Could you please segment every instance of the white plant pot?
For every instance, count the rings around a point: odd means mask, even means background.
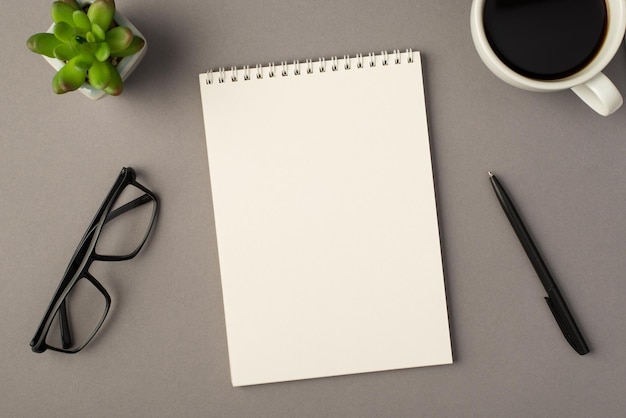
[[[145,37],[134,25],[116,10],[113,20],[119,25],[127,27],[133,32],[133,34],[142,38],[146,41],[143,48],[136,54],[122,58],[118,64],[117,69],[123,82],[126,80],[134,70],[143,58],[147,50],[147,41]],[[86,82],[76,90],[93,100],[97,100],[107,95],[104,91],[96,89]],[[58,71],[66,64],[62,61],[52,57],[42,56],[48,63]],[[82,7],[92,3],[96,0],[77,0],[78,4]],[[52,24],[47,32],[52,34],[55,24]]]

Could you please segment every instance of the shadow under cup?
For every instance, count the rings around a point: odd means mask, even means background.
[[[503,63],[517,73],[525,77],[540,80],[555,80],[564,78],[577,73],[592,61],[603,46],[607,34],[608,18],[606,0],[484,0],[483,25],[486,37],[492,50]]]

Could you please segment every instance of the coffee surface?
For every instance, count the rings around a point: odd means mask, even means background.
[[[489,43],[496,54],[505,64],[518,73],[531,78],[549,80],[562,78],[577,72],[592,60],[602,45],[606,33],[607,12],[605,0],[485,0],[483,17],[485,30]]]

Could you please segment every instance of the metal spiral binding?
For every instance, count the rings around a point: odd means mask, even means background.
[[[319,59],[319,72],[322,73],[326,71],[326,63],[324,58],[322,57],[320,58]]]
[[[375,67],[376,65],[376,55],[373,53],[369,53],[368,55],[370,62],[370,67]]]
[[[380,56],[380,63],[384,66],[395,64],[400,64],[402,60],[402,52],[398,49],[393,49],[390,55],[387,51],[383,51],[378,55],[372,52],[368,53],[366,59],[362,53],[357,54],[352,58],[348,55],[343,55],[343,65],[340,66],[340,60],[337,55],[330,58],[330,70],[334,72],[340,71],[340,67],[344,70],[351,70],[353,62],[352,60],[356,58],[356,69],[363,69],[369,61],[369,67],[376,67],[378,63],[378,59]],[[316,71],[324,74],[327,70],[327,62],[325,58],[320,57],[317,62],[317,69],[312,59],[306,59],[304,64],[305,68],[303,73],[301,62],[295,59],[291,65],[286,61],[280,61],[280,73],[276,73],[276,66],[274,62],[270,62],[267,67],[267,74],[270,79],[279,76],[286,77],[291,73],[298,76],[308,74],[312,74]],[[243,72],[242,81],[248,81],[254,78],[259,79],[264,79],[265,67],[260,64],[255,65],[256,72],[254,77],[251,76],[250,65],[243,65],[240,70],[235,66],[230,67],[229,76],[231,82],[240,82],[239,70]],[[227,75],[224,67],[219,67],[216,80],[212,69],[206,72],[206,84],[213,84],[217,81],[220,84],[225,83]],[[406,49],[406,63],[414,63],[414,54],[412,49]]]

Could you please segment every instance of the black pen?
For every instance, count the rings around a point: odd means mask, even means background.
[[[566,339],[578,354],[582,355],[586,354],[590,351],[570,311],[549,270],[515,208],[510,198],[503,187],[494,174],[488,172],[490,180],[499,201],[517,236],[533,266],[548,295],[545,299],[558,324]]]

